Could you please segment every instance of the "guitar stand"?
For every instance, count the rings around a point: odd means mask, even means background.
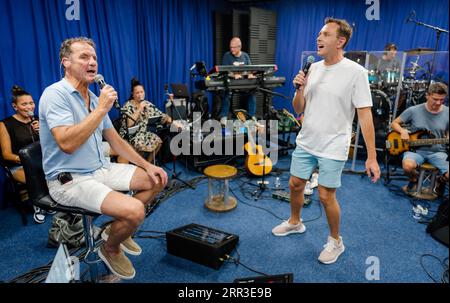
[[[180,176],[182,172],[176,172],[176,162],[177,156],[173,155],[172,156],[172,172],[170,184],[169,188],[173,187],[174,183],[173,180],[176,180],[191,188],[191,189],[195,189],[195,186],[186,181],[181,179],[179,176]]]
[[[253,192],[252,196],[253,196],[255,201],[259,200],[264,191],[273,189],[269,187],[268,188],[269,181],[266,181],[265,179],[266,175],[265,171],[266,157],[264,157],[263,164],[263,170],[262,179],[258,181],[257,180],[257,185],[253,184],[252,185],[259,187]]]

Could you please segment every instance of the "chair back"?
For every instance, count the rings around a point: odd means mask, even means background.
[[[49,194],[49,193],[42,164],[42,155],[41,146],[39,140],[25,147],[19,151],[19,156],[25,172],[27,189],[28,191],[29,197],[33,202],[38,201]]]

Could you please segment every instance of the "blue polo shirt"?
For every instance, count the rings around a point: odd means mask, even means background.
[[[79,147],[74,153],[68,154],[62,151],[57,144],[50,130],[59,126],[69,126],[81,123],[89,114],[84,100],[79,92],[66,80],[62,80],[46,88],[41,97],[39,103],[40,139],[43,156],[43,169],[47,180],[55,180],[58,174],[62,172],[89,174],[102,167],[109,168],[109,163],[104,156],[102,149],[102,133],[104,129],[113,128],[112,122],[107,114],[95,131],[84,144]],[[92,112],[98,105],[98,97],[89,90],[90,102],[90,108]]]

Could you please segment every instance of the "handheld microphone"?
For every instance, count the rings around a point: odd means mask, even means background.
[[[34,112],[30,111],[28,111],[27,114],[31,121],[29,122],[30,124],[37,120],[34,115]]]
[[[106,85],[106,83],[103,76],[101,74],[97,74],[94,78],[95,83],[96,82],[100,89],[103,89]],[[115,99],[114,102],[114,107],[120,111],[121,109],[121,107],[117,99]]]
[[[307,61],[302,70],[304,72],[305,76],[306,76],[312,63],[314,63],[315,59],[314,56],[311,55],[307,57]],[[296,90],[298,90],[300,87],[300,85],[298,84],[295,85]]]

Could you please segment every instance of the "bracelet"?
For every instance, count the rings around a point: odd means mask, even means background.
[[[17,154],[16,158],[16,162],[20,163],[20,158]]]

